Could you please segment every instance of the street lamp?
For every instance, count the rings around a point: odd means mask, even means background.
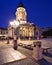
[[[13,27],[12,31],[13,35],[12,36],[16,33],[16,29],[19,25],[19,21],[14,20],[13,22],[12,20],[9,24],[12,29]]]
[[[19,25],[19,21],[14,20],[13,23],[11,20],[10,24],[12,28],[13,26],[14,30],[14,36],[13,34],[14,42],[14,49],[17,50],[17,37],[15,33],[16,33],[16,29]],[[12,31],[12,33],[13,33],[13,32]]]
[[[17,28],[19,25],[19,21],[13,20],[15,21],[11,21],[9,24],[12,26],[10,27]]]

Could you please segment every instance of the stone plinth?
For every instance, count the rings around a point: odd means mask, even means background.
[[[37,60],[43,59],[42,58],[42,50],[41,45],[41,41],[38,41],[34,42],[33,54],[32,57]]]

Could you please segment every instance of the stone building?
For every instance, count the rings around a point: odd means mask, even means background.
[[[8,32],[7,29],[8,28],[0,28],[0,39],[6,37],[7,37]]]
[[[8,35],[9,37],[13,37],[13,36],[15,33],[17,37],[21,39],[31,39],[29,38],[34,39],[35,35],[35,30],[36,28],[34,24],[29,22],[27,22],[27,17],[26,19],[27,14],[26,10],[23,4],[23,3],[20,2],[18,5],[18,7],[16,11],[16,24],[19,23],[19,24],[20,25],[15,27],[15,24],[11,25],[9,23],[8,30]]]

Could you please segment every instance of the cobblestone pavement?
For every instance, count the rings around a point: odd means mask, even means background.
[[[5,63],[12,62],[18,60],[20,60],[25,58],[27,57],[18,51],[14,50],[11,46],[6,44],[1,44],[0,42],[0,65]]]
[[[18,51],[24,55],[28,57],[22,60],[18,61],[17,59],[16,61],[5,64],[2,65],[40,65],[41,64],[41,65],[52,65],[52,57],[50,57],[45,55],[43,55],[43,58],[44,58],[43,60],[40,61],[40,64],[36,61],[30,57],[32,57],[32,50],[27,49],[19,46],[19,45],[17,51]],[[10,44],[7,44],[7,45],[6,44],[3,44],[3,45],[2,44],[0,45],[0,49],[4,49],[4,48],[11,48],[12,46]],[[1,46],[3,46],[1,47]],[[6,46],[4,47],[4,46]],[[2,47],[3,47],[3,48]],[[52,56],[52,55],[51,55]],[[44,59],[45,59],[45,60]]]
[[[43,54],[43,62],[41,59],[42,63],[40,64],[44,65],[46,64],[41,64],[45,62],[46,63],[49,65],[52,65],[52,52],[48,51],[50,52],[46,54]],[[26,49],[22,47],[19,47],[18,50],[29,58],[32,57],[32,50]],[[22,52],[22,50],[23,50],[23,51]],[[48,62],[49,62],[49,63],[48,64]]]
[[[12,47],[12,46],[10,46],[10,44],[6,44],[4,42],[0,42],[0,65],[38,65],[38,63],[37,62],[35,62],[31,58],[28,58],[28,56],[27,55],[28,55],[28,53],[25,53],[25,54],[27,54],[26,56],[19,51],[20,50],[22,51],[24,48],[21,50],[21,48],[20,47],[18,47],[18,50],[14,50]],[[29,50],[28,52],[30,52]],[[27,51],[27,50],[26,50]],[[24,52],[23,52],[24,53]],[[27,57],[26,56],[27,56]]]
[[[39,64],[31,59],[28,58],[20,61],[16,61],[9,63],[3,65],[39,65]]]

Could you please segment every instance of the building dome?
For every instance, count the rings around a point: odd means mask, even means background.
[[[23,7],[24,9],[24,6],[22,2],[21,1],[18,5],[18,7]]]

